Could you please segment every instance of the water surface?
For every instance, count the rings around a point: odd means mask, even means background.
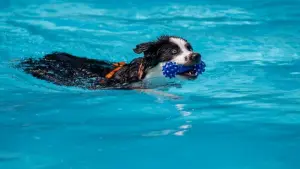
[[[165,168],[214,169],[300,169],[299,155],[300,149],[300,88],[300,26],[300,2],[296,0],[269,0],[259,1],[255,0],[239,1],[235,0],[221,1],[214,0],[196,1],[137,1],[53,0],[37,1],[6,0],[0,2],[0,143],[0,168],[13,169],[93,169],[97,168],[106,169],[120,168],[141,169]],[[63,51],[82,56],[99,59],[108,59],[114,61],[129,61],[137,56],[132,50],[136,44],[152,40],[162,34],[170,34],[184,37],[192,43],[195,50],[200,52],[207,65],[207,71],[198,80],[184,84],[182,88],[171,88],[168,92],[181,96],[180,100],[172,100],[162,97],[130,91],[87,91],[81,89],[57,86],[34,78],[11,67],[16,60],[31,56],[40,57],[49,52],[56,51]]]

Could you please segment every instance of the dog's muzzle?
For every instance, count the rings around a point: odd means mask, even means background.
[[[191,54],[190,54],[188,58],[189,58],[189,61],[195,63],[196,64],[200,62],[201,60],[201,55],[198,53],[193,53]]]

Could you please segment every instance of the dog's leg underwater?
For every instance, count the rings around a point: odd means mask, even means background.
[[[154,95],[153,94],[157,96],[162,96],[168,98],[168,99],[177,100],[181,98],[180,96],[172,94],[166,92],[158,91],[160,90],[148,89],[134,89],[140,92],[147,93],[145,94],[150,94]]]

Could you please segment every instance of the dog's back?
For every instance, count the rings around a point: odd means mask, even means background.
[[[58,85],[71,86],[76,86],[86,88],[94,88],[92,87],[98,84],[94,84],[101,81],[101,79],[113,69],[113,65],[108,62],[85,58],[74,56],[67,53],[62,53],[56,52],[46,55],[40,59],[34,59],[30,58],[22,61],[19,65],[25,72],[31,74],[36,77],[53,83]]]

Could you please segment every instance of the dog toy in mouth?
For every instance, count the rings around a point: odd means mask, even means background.
[[[174,62],[168,62],[163,66],[162,71],[164,76],[170,78],[175,78],[176,75],[182,75],[193,76],[197,76],[202,73],[205,72],[205,68],[206,66],[204,62],[202,60],[200,63],[192,66],[189,66],[179,65]]]

